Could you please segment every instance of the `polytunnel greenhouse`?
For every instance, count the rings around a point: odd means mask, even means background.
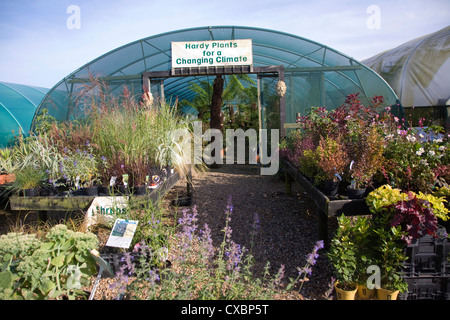
[[[398,96],[403,106],[436,106],[450,104],[450,61],[450,26],[435,32],[409,41],[397,47],[379,54],[362,62],[374,70],[384,78],[394,90]]]
[[[1,121],[0,130],[0,147],[6,147],[12,138],[20,132],[27,136],[31,126],[32,120],[37,108],[42,100],[46,95],[48,89],[44,88],[11,83],[4,82],[0,82],[0,117]]]
[[[398,97],[382,77],[356,60],[322,44],[294,35],[278,31],[258,28],[237,26],[214,26],[179,30],[151,36],[125,45],[109,52],[88,63],[67,76],[54,86],[40,104],[36,116],[44,108],[48,109],[50,114],[58,120],[68,120],[78,117],[82,108],[74,99],[93,77],[107,84],[112,94],[121,94],[125,86],[138,97],[148,88],[155,97],[171,101],[192,100],[195,94],[189,87],[192,82],[212,81],[217,74],[247,74],[253,78],[258,90],[260,117],[260,128],[279,128],[283,135],[288,124],[294,123],[298,113],[303,113],[312,106],[325,106],[332,109],[343,104],[348,94],[359,93],[362,104],[370,104],[370,98],[376,95],[384,97],[386,105],[395,105]],[[201,42],[206,46],[208,42],[212,46],[219,43],[225,47],[228,42],[243,39],[248,40],[250,53],[247,62],[234,63],[230,57],[218,57],[222,52],[222,48],[217,47],[216,53],[203,50],[203,62],[213,61],[212,55],[216,54],[214,65],[203,64],[197,60],[183,59],[189,63],[177,68],[174,64],[172,44],[186,42]],[[285,94],[276,96],[276,85],[282,80],[286,86]],[[196,113],[194,109],[185,107],[184,113]]]

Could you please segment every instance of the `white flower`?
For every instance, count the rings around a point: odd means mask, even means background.
[[[431,149],[428,153],[430,156],[434,156],[435,154],[436,153],[432,150]]]
[[[441,143],[442,141],[442,139],[433,139],[433,142],[436,143]]]
[[[418,152],[417,150],[416,153],[417,155],[421,156],[424,151],[424,149],[423,148],[419,148]]]
[[[440,145],[439,150],[442,151],[446,150],[446,147],[445,146],[441,146]]]
[[[408,134],[407,136],[407,140],[411,142],[415,142],[416,140],[416,138],[412,135]]]

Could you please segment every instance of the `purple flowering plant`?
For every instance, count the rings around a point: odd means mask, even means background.
[[[298,284],[300,290],[306,280],[311,274],[311,268],[316,264],[319,250],[323,247],[323,242],[319,241],[315,245],[312,252],[307,256],[305,266],[299,270],[299,277],[291,282],[289,286],[284,287],[285,266],[281,265],[276,274],[271,275],[269,271],[270,264],[268,261],[263,277],[255,277],[252,271],[253,259],[251,251],[233,241],[231,223],[234,208],[229,196],[224,216],[225,224],[222,230],[223,234],[222,242],[215,246],[211,236],[211,230],[206,223],[202,229],[198,225],[198,213],[195,207],[183,209],[178,220],[178,224],[169,247],[169,258],[172,263],[171,268],[147,268],[146,272],[142,272],[134,265],[134,271],[138,276],[138,280],[132,280],[125,267],[118,276],[122,279],[122,292],[126,291],[134,297],[140,297],[143,290],[147,299],[206,299],[210,300],[221,299],[275,299],[286,290],[290,290]],[[260,222],[259,216],[255,213],[250,233],[253,241],[257,235]],[[145,280],[146,286],[142,285]]]

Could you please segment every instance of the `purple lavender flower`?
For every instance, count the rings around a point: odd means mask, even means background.
[[[281,281],[284,277],[285,269],[285,265],[282,264],[279,269],[277,274],[276,275],[274,281],[274,285],[276,286],[280,286],[281,282]]]
[[[237,268],[239,264],[241,261],[241,259],[243,252],[240,245],[235,243],[234,241],[230,241],[229,251],[225,252],[225,254],[228,258],[227,263],[227,270],[233,270],[233,268]]]
[[[323,240],[319,240],[321,241],[317,241],[311,253],[307,255],[306,264],[303,268],[297,268],[298,272],[298,275],[294,282],[295,284],[298,280],[300,282],[300,286],[299,287],[298,292],[300,292],[307,275],[311,276],[312,272],[312,268],[316,263],[319,256],[318,251],[324,247],[324,243]],[[300,280],[300,279],[303,275],[303,279]]]
[[[208,225],[205,222],[204,226],[204,230],[201,231],[201,239],[202,247],[204,251],[204,257],[208,260],[212,259],[214,255],[214,248],[211,236],[211,230]]]
[[[227,213],[231,214],[233,210],[232,199],[231,195],[228,196],[227,205],[227,212],[225,213],[229,214]]]
[[[192,209],[192,214],[190,214],[188,209],[184,209],[182,212],[182,216],[179,220],[179,223],[182,227],[182,233],[180,236],[186,239],[188,239],[188,243],[189,242],[193,240],[192,239],[197,228],[196,221],[197,223],[197,210],[195,206]],[[183,245],[187,246],[188,244],[187,242]]]

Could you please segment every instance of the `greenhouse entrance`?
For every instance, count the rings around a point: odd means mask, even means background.
[[[163,101],[165,101],[165,80],[169,78],[180,78],[191,77],[225,75],[248,74],[252,74],[256,75],[257,90],[258,96],[258,117],[259,129],[279,129],[281,137],[285,135],[284,124],[286,120],[285,116],[286,112],[286,105],[284,96],[280,96],[276,99],[270,98],[267,93],[272,93],[276,92],[276,86],[278,82],[284,82],[284,65],[259,67],[247,66],[198,67],[174,69],[165,71],[156,71],[144,72],[142,77],[143,89],[144,92],[150,92]]]

